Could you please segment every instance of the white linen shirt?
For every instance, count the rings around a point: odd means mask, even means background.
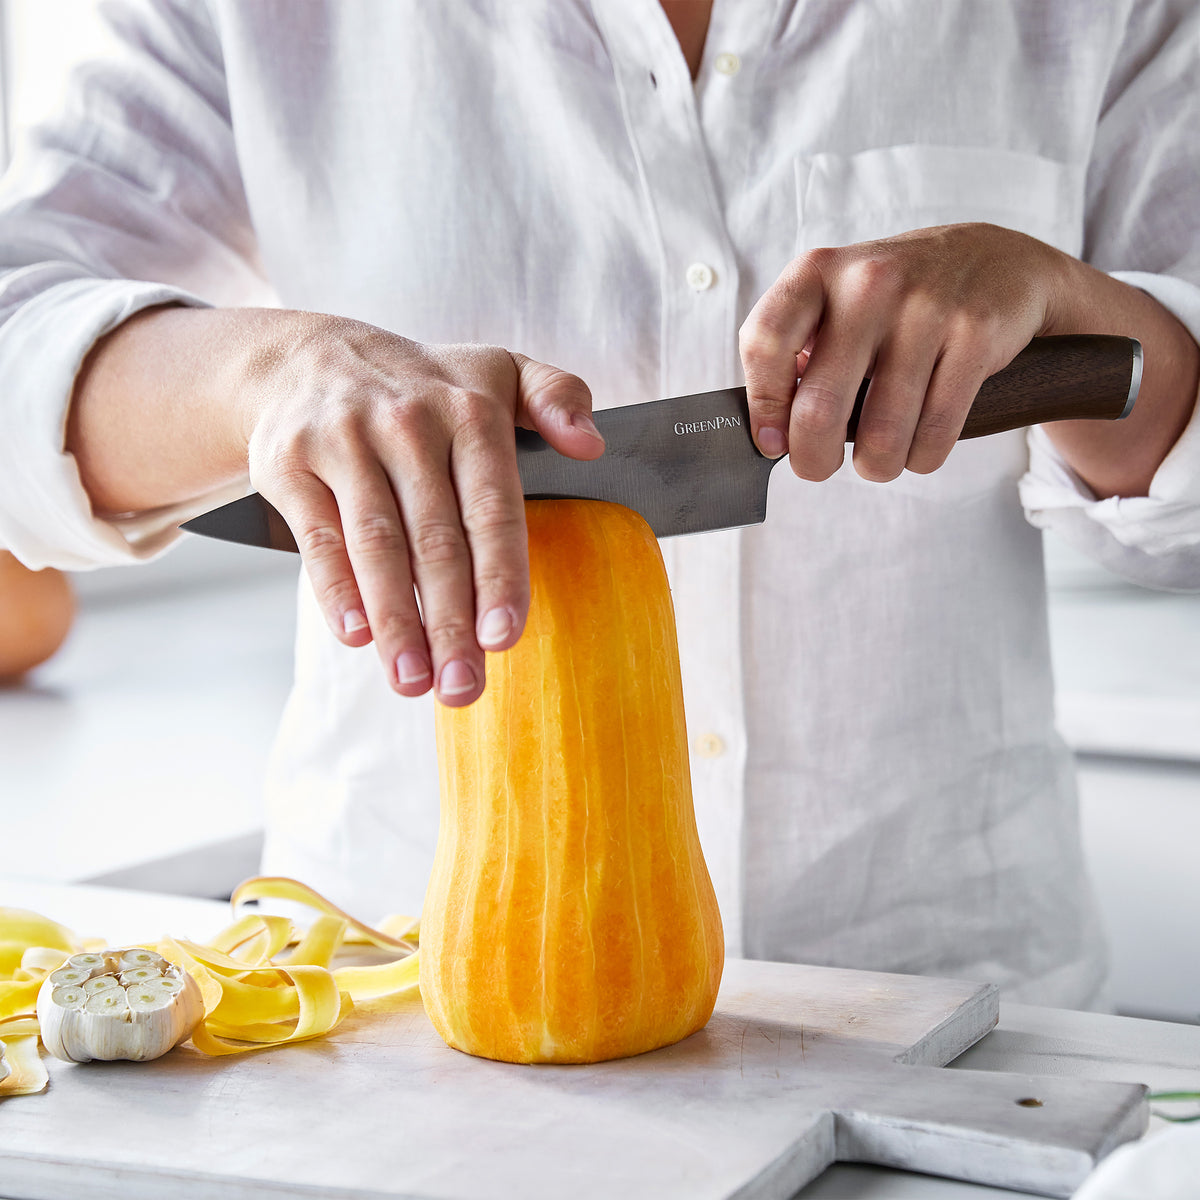
[[[148,557],[173,540],[175,522],[226,497],[111,521],[94,519],[61,438],[72,379],[93,340],[148,304],[261,302],[346,314],[422,340],[495,342],[580,374],[602,407],[741,383],[736,331],[751,306],[797,252],[953,221],[989,221],[1027,232],[1146,288],[1200,336],[1198,12],[1193,0],[847,3],[843,0],[718,0],[694,85],[658,0],[256,0],[141,0],[112,7],[122,44],[78,75],[69,109],[22,147],[0,196],[0,539],[28,562],[76,568]],[[733,954],[994,979],[1023,999],[1065,1006],[1095,1002],[1104,977],[1102,944],[1083,869],[1069,754],[1055,734],[1039,526],[1052,526],[1121,572],[1166,587],[1200,587],[1200,427],[1193,421],[1143,499],[1095,501],[1041,435],[1007,434],[958,445],[941,471],[875,486],[846,468],[821,485],[775,470],[765,525],[663,542],[676,602],[698,824]],[[438,798],[430,701],[392,695],[372,650],[345,649],[330,634],[302,582],[296,676],[271,766],[265,871],[297,875],[363,916],[420,908],[436,835]]]

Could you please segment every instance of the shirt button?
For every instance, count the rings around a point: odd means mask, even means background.
[[[725,751],[725,742],[717,733],[707,732],[697,736],[695,743],[696,753],[703,758],[715,758],[721,756]]]
[[[705,263],[695,262],[686,269],[686,281],[691,288],[696,291],[706,290],[712,286],[715,280],[715,274],[712,268]]]
[[[714,67],[717,72],[726,76],[733,76],[737,74],[741,66],[739,57],[735,53],[724,52],[717,55],[714,61]]]

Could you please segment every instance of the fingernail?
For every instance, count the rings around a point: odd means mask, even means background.
[[[783,432],[776,428],[767,426],[759,429],[757,437],[758,446],[763,454],[770,458],[777,458],[784,454],[787,448],[787,443]]]
[[[417,652],[403,652],[397,659],[397,671],[398,681],[402,684],[413,684],[428,678],[431,673],[428,663],[424,656]]]
[[[570,423],[572,426],[592,436],[602,439],[602,435],[589,414],[581,412],[577,412],[571,415]]]
[[[344,614],[343,621],[343,626],[345,634],[352,634],[367,627],[368,623],[364,613],[356,609],[351,609]]]
[[[484,615],[479,624],[478,639],[481,646],[486,647],[491,647],[499,644],[509,636],[515,624],[512,614],[507,608],[499,607],[490,610]]]
[[[444,696],[458,696],[474,690],[477,685],[477,679],[474,671],[469,664],[461,660],[452,660],[443,667],[437,691]]]

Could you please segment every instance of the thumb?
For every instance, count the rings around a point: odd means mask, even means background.
[[[604,441],[591,418],[592,397],[589,389],[582,379],[558,368],[529,358],[518,353],[511,353],[518,372],[516,423],[535,430],[558,452],[575,459],[595,459],[603,453]]]

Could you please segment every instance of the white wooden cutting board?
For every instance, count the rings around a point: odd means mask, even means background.
[[[475,1059],[446,1048],[415,1001],[385,1012],[358,1011],[331,1039],[214,1061],[186,1047],[150,1064],[51,1064],[51,1086],[43,1095],[5,1101],[0,1109],[0,1196],[44,1200],[86,1194],[90,1200],[255,1200],[259,1197],[484,1200],[787,1198],[836,1159],[872,1162],[1058,1196],[1068,1196],[1101,1155],[1144,1130],[1147,1118],[1141,1085],[937,1069],[985,1034],[996,1021],[997,996],[991,985],[731,959],[714,1016],[705,1030],[673,1047],[631,1059],[584,1067],[517,1066]]]

